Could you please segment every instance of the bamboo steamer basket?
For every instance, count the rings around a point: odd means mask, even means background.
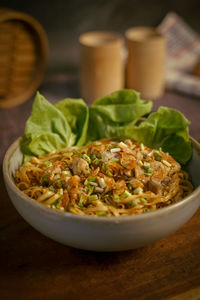
[[[0,108],[7,108],[16,106],[28,100],[38,88],[43,78],[47,61],[48,51],[48,42],[46,34],[41,25],[33,18],[27,14],[6,9],[0,9]]]

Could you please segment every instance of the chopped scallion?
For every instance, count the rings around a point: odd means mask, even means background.
[[[92,195],[88,197],[88,201],[94,201],[98,200],[98,196],[95,194],[93,195]]]
[[[96,213],[96,216],[108,216],[108,212],[102,212],[100,211]]]
[[[92,182],[96,181],[96,177],[89,177],[88,176],[87,181]]]
[[[149,168],[150,167],[150,163],[145,161],[144,162],[143,164],[144,168]]]
[[[108,170],[108,166],[104,161],[103,166],[105,170]]]
[[[82,154],[81,157],[88,162],[89,165],[91,162],[91,161],[90,157],[86,154]]]
[[[143,203],[147,203],[147,200],[144,198],[140,198],[140,201]]]
[[[96,155],[94,154],[90,154],[90,158],[93,160],[97,159],[96,158]]]
[[[85,197],[83,193],[81,193],[80,198],[78,205],[79,207],[83,207],[84,206],[83,202]]]
[[[93,159],[93,165],[97,167],[98,166],[100,162],[98,158],[97,157],[94,161]]]
[[[115,162],[119,162],[119,159],[117,158],[111,158],[110,161]]]
[[[86,192],[88,195],[92,194],[94,190],[94,186],[88,184],[86,187]]]
[[[113,174],[108,170],[107,169],[106,173],[108,176],[113,177]]]
[[[125,191],[121,196],[122,198],[126,198],[132,195],[132,194],[127,191]]]
[[[119,195],[117,194],[113,194],[113,196],[114,200],[115,200],[119,199]]]
[[[147,176],[152,176],[154,172],[154,169],[152,168],[148,168],[146,169],[144,174]]]
[[[48,167],[52,166],[52,162],[50,161],[45,161],[44,163],[46,167]]]
[[[172,165],[168,162],[169,161],[164,160],[162,160],[162,163],[169,167]]]
[[[114,148],[117,148],[118,146],[118,144],[111,144],[113,145],[109,145],[108,149],[109,147],[109,151],[110,150]]]
[[[135,207],[135,206],[139,205],[138,204],[137,200],[132,200],[131,202],[131,206]]]
[[[156,150],[154,150],[154,157],[156,161],[161,161],[162,157],[160,154],[160,152]]]
[[[139,187],[134,190],[134,194],[141,194],[143,191],[144,190],[140,187]]]

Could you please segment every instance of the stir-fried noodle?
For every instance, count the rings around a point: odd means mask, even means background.
[[[75,214],[84,215],[111,216],[119,216],[137,214],[153,211],[179,201],[189,194],[193,188],[186,172],[182,170],[180,165],[167,153],[146,147],[141,143],[128,139],[121,141],[118,139],[103,139],[92,143],[88,146],[75,147],[54,151],[48,154],[37,157],[31,157],[30,161],[22,165],[15,175],[16,186],[31,198],[53,209],[70,212]]]

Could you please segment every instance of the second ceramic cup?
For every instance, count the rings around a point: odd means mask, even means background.
[[[81,96],[90,104],[95,100],[108,94],[114,91],[122,89],[124,86],[124,72],[123,49],[123,39],[120,35],[110,32],[99,31],[83,33],[79,38],[80,46],[81,46],[80,53],[80,74]]]
[[[164,90],[164,82],[165,60],[166,51],[165,46],[165,39],[156,29],[147,27],[134,27],[127,30],[125,34],[126,35],[128,51],[127,70],[127,87],[134,89],[140,92],[142,97],[147,98],[154,100],[161,96]]]

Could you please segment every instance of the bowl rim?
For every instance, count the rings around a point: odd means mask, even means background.
[[[175,211],[181,207],[185,206],[192,201],[197,197],[200,196],[200,189],[200,185],[190,194],[182,200],[176,203],[170,205],[166,207],[158,209],[158,210],[136,215],[121,216],[115,217],[117,216],[108,216],[110,217],[102,216],[101,217],[90,215],[77,215],[72,213],[60,211],[55,209],[49,208],[42,204],[37,202],[28,196],[18,189],[14,182],[9,174],[9,162],[11,157],[16,150],[19,146],[20,141],[21,137],[19,137],[10,145],[5,154],[3,161],[3,169],[4,181],[6,181],[10,189],[16,194],[24,201],[31,206],[53,216],[73,219],[79,221],[88,221],[98,223],[98,222],[103,223],[125,223],[130,221],[132,222],[136,222],[162,216],[171,212]],[[193,145],[200,153],[200,145],[194,138],[190,137]],[[199,198],[199,206],[200,204],[200,197]]]

